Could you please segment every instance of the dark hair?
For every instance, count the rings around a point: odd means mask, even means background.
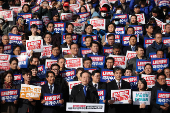
[[[53,22],[49,22],[47,25],[48,28],[49,24],[53,24],[54,27],[54,23]]]
[[[22,76],[29,73],[32,74],[32,72],[28,69],[23,69],[22,72]]]
[[[165,74],[164,72],[166,69],[170,69],[169,67],[165,67],[167,68],[164,68],[162,72]]]
[[[156,55],[158,51],[162,51],[164,55],[164,51],[162,49],[158,49],[156,52]]]
[[[12,61],[16,61],[18,65],[18,59],[15,57],[11,57],[13,58],[10,58],[9,62],[11,65]]]
[[[70,50],[72,45],[77,45],[79,49],[79,47],[78,44],[74,43],[73,42],[70,46]]]
[[[134,27],[128,27],[127,30],[128,32],[128,29],[131,29],[129,28],[133,29],[134,33],[135,31]]]
[[[22,36],[22,40],[28,40],[29,38],[27,34],[23,34]]]
[[[50,76],[47,74],[52,73],[55,77],[55,73],[52,71],[47,71],[46,74],[46,78],[47,78]]]
[[[13,72],[11,71],[5,71],[3,74],[2,84],[3,82],[4,84],[5,78],[7,75],[7,74],[11,74],[12,76],[12,82],[14,79]]]
[[[100,74],[102,73],[98,70],[94,70],[94,72],[93,70],[91,75],[93,76],[97,73],[101,73]]]
[[[81,78],[83,73],[88,73],[90,75],[89,78],[91,77],[91,73],[89,71],[85,70],[80,73],[80,76]]]
[[[60,46],[56,45],[54,45],[53,44],[52,49],[58,47],[60,51]]]
[[[0,43],[0,46],[4,48],[4,47],[3,43]]]
[[[115,61],[113,57],[107,57],[105,61],[106,64],[107,60],[113,60],[113,64],[114,62]]]
[[[31,19],[36,18],[36,15],[39,19],[40,17],[38,12],[35,12],[32,17],[33,18]]]
[[[113,23],[109,23],[109,25],[107,26],[113,25],[115,29],[116,27],[117,26]]]
[[[79,13],[81,13],[81,9],[82,7],[85,8],[86,12],[87,12],[87,10],[85,6],[81,6],[79,9]]]
[[[30,70],[35,69],[38,71],[38,67],[35,65],[30,65],[29,68]]]
[[[50,32],[46,32],[44,36],[45,39],[46,35],[50,35],[52,39],[52,34]]]
[[[77,68],[76,70],[76,74],[80,71],[82,71],[83,73],[84,69],[85,68]]]
[[[72,20],[74,21],[78,20],[76,19],[81,17],[80,16],[76,14],[77,15],[73,15]]]
[[[147,83],[145,79],[143,78],[139,78],[138,83],[140,80],[144,85],[144,90],[148,89],[147,88]],[[137,82],[137,87],[138,85],[138,84]]]
[[[144,47],[141,45],[137,45],[135,49],[135,51],[138,51],[138,48],[142,48],[144,51]]]
[[[14,47],[13,45],[13,51],[18,47],[19,47],[21,51],[21,47],[19,45],[15,45]]]
[[[30,28],[34,28],[38,29],[38,26],[36,24],[32,24],[30,27]]]
[[[83,59],[83,63],[88,60],[90,60],[92,63],[92,59],[88,57],[86,57]]]
[[[130,70],[132,73],[132,69],[128,67],[126,68],[125,68],[124,72],[126,72],[126,70]]]
[[[144,70],[147,65],[151,66],[151,70],[153,70],[152,65],[153,64],[147,63],[146,63],[144,67]]]
[[[131,35],[129,39],[130,41],[131,37],[135,37],[136,41],[137,39],[136,35]]]
[[[165,29],[167,25],[170,25],[170,23],[166,23],[165,25]],[[170,19],[170,14],[169,17]]]
[[[85,27],[85,29],[89,26],[91,26],[93,29],[93,25],[89,24],[88,23]]]
[[[119,43],[115,43],[113,47],[113,51],[115,49],[121,49],[121,45]]]
[[[107,34],[107,39],[112,36],[113,36],[115,40],[115,35],[113,34],[109,34],[108,36]]]
[[[53,66],[58,66],[60,70],[60,66],[56,63],[54,64],[52,64],[50,68],[52,71]]]
[[[72,34],[70,33],[66,33],[65,36],[65,40],[67,36],[70,35],[71,35],[71,39],[72,38]]]
[[[163,73],[158,73],[156,78],[157,78],[158,80],[159,76],[165,76],[166,79],[166,75]]]
[[[30,58],[30,62],[32,62],[34,58],[37,58],[39,61],[39,57],[35,56],[33,56]]]
[[[116,67],[113,69],[113,73],[115,73],[117,71],[121,70],[121,71],[123,75],[123,71],[122,68],[118,67]]]
[[[91,43],[93,41],[93,37],[91,36],[86,36],[85,38],[85,42],[87,38],[91,38]]]
[[[134,14],[132,14],[131,17],[134,16],[136,17],[137,20],[137,16]]]
[[[65,62],[66,60],[66,59],[62,57],[58,59],[57,62],[59,62],[59,60],[64,59]]]
[[[24,6],[28,6],[29,9],[28,12],[24,12],[24,13],[28,13],[30,10],[30,6],[28,4],[24,4],[22,7],[22,11],[24,7]]]
[[[99,43],[95,41],[93,41],[90,43],[90,47],[92,47],[93,44],[97,44],[99,48]]]
[[[145,27],[147,30],[149,27],[150,26],[154,26],[151,24],[146,24]]]
[[[12,33],[12,29],[16,27],[17,29],[19,28],[15,25],[11,27],[11,31]]]
[[[69,25],[73,25],[72,26],[74,29],[74,25],[71,23],[68,23],[66,26],[67,29]]]
[[[159,34],[162,36],[162,33],[161,32],[157,32],[156,34],[155,32],[155,37],[156,39],[156,35]]]

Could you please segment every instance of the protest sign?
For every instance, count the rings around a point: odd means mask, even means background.
[[[87,11],[87,12],[91,12],[89,5],[90,4],[84,4],[86,5],[82,5],[86,7]]]
[[[81,83],[81,81],[70,81],[69,83],[68,81],[69,89],[69,95],[71,95],[71,93],[73,86],[75,86]]]
[[[162,27],[162,32],[163,30],[162,34],[165,34],[165,27],[166,23],[163,23],[161,29]]]
[[[125,34],[125,27],[116,27],[115,32],[117,34]]]
[[[92,59],[92,67],[104,68],[105,58],[105,56],[93,55],[89,55],[89,54],[86,56]]]
[[[25,84],[21,84],[20,94],[20,98],[25,99],[33,98],[31,99],[35,100],[40,100],[41,92],[41,87],[39,86],[29,85]]]
[[[21,5],[20,7],[14,6],[13,7],[9,7],[13,10],[13,16],[17,16],[18,12],[22,10],[22,9]]]
[[[21,74],[14,74],[14,79],[13,83],[14,85],[18,85],[22,83],[23,79],[23,78]]]
[[[47,16],[42,16],[42,19],[45,25],[47,26],[47,25],[50,21],[49,17]]]
[[[96,35],[82,35],[81,40],[81,46],[85,47],[86,46],[85,43],[85,37],[88,36],[92,36],[93,37],[93,41],[98,41],[98,36]]]
[[[144,48],[146,48],[154,42],[156,40],[153,38],[148,38],[144,37]]]
[[[150,105],[151,93],[151,91],[133,91],[133,105],[142,105],[140,104]]]
[[[142,24],[145,24],[145,17],[144,13],[140,13],[142,14],[135,14],[137,17],[137,21]],[[132,15],[129,15],[129,19],[130,19]]]
[[[72,20],[72,18],[73,14],[71,13],[61,13],[60,20],[64,21],[68,21]]]
[[[18,59],[18,66],[21,68],[27,68],[28,64],[28,56],[26,55],[11,55],[11,58],[14,57]]]
[[[102,9],[103,5],[106,5],[111,6],[111,4],[106,0],[100,0],[100,4],[99,4]]]
[[[81,48],[83,47],[80,48],[81,54],[84,58],[86,56],[84,55],[91,53],[91,49],[89,48]]]
[[[46,59],[45,64],[45,69],[50,69],[52,64],[58,63],[57,62],[57,60]]]
[[[152,57],[151,62],[153,69],[153,71],[158,71],[156,70],[162,69],[162,70],[167,67],[169,67],[169,58],[153,58]]]
[[[149,53],[149,58],[152,59],[153,58],[157,58],[156,52],[151,52],[153,53]],[[165,52],[163,58],[166,58],[166,54]]]
[[[43,50],[43,40],[41,39],[39,40],[26,40],[26,50],[27,52],[33,50],[35,52],[42,52]]]
[[[46,78],[46,70],[44,65],[39,65],[38,67],[38,71],[37,76],[41,79]]]
[[[1,94],[1,101],[4,100],[6,101],[4,102],[13,102],[18,99],[19,95],[19,89],[2,89],[0,90]]]
[[[103,54],[106,55],[104,56],[109,55],[113,53],[113,47],[103,47]]]
[[[83,13],[76,13],[80,16],[81,22],[81,23],[84,22],[88,21],[86,20],[89,19],[91,15],[90,12],[85,12]]]
[[[126,68],[126,56],[116,55],[109,55],[109,57],[113,57],[115,61],[114,62],[114,66],[112,67],[120,67],[124,69]]]
[[[62,55],[64,58],[64,54],[65,55],[71,54],[70,48],[62,48]]]
[[[72,39],[74,43],[78,43],[78,35],[74,34],[72,34]],[[65,42],[65,37],[66,33],[63,33],[62,35],[61,44],[65,43],[66,41]]]
[[[139,76],[122,76],[122,79],[125,81],[129,82],[131,87],[131,89],[137,89],[137,83],[139,79]]]
[[[125,46],[129,46],[130,44],[129,43],[129,39],[131,35],[122,35],[122,45]],[[134,35],[137,37],[137,42],[139,42],[139,36],[138,35]]]
[[[84,23],[80,23],[72,22],[73,26],[74,24],[74,28],[73,32],[76,34],[80,34],[80,35],[84,33],[85,24]]]
[[[2,6],[0,6],[0,11],[3,11]]]
[[[3,10],[5,11],[0,11],[1,15],[3,15],[4,19],[4,20],[13,21],[13,10]]]
[[[31,25],[33,24],[37,25],[38,29],[41,30],[43,29],[43,21],[42,20],[34,19],[29,19],[29,23],[28,21],[29,26],[29,30],[31,30]]]
[[[73,13],[74,11],[74,9],[79,8],[80,8],[80,4],[69,4],[69,8]]]
[[[50,46],[43,46],[43,52],[41,52],[41,58],[44,58],[51,57],[52,51],[52,45],[48,45]]]
[[[64,33],[66,29],[66,23],[62,22],[54,22],[54,29],[55,33]]]
[[[97,29],[97,28],[105,30],[105,19],[90,19],[90,24],[93,25],[93,29]]]
[[[108,0],[109,3],[113,3],[113,4],[118,0]]]
[[[76,70],[63,70],[65,71],[60,71],[60,73],[59,73],[61,77],[63,77],[67,82],[72,81],[73,81],[74,77],[76,77]]]
[[[31,85],[32,84],[36,86],[41,86],[47,83],[47,81],[31,81]]]
[[[158,2],[158,6],[161,7],[165,6],[169,7],[170,5],[170,1],[168,0],[161,0]]]
[[[128,14],[113,14],[113,18],[119,18],[120,20],[119,19],[120,24],[122,24],[126,25],[126,21],[127,23],[129,19],[128,16]]]
[[[13,45],[11,44],[7,44],[9,45],[4,45],[4,54],[13,54]]]
[[[141,78],[144,78],[145,79],[147,83],[147,87],[150,88],[152,88],[154,85],[155,87],[156,75],[147,75],[143,74],[142,73]]]
[[[163,43],[168,47],[170,47],[170,37],[165,37],[167,38],[163,37],[162,40]]]
[[[58,103],[60,102],[58,101],[62,99],[62,94],[44,94],[44,98],[45,102],[43,105],[48,106],[58,106],[62,104]]]
[[[105,99],[106,94],[106,90],[104,89],[99,89],[97,90],[99,98],[99,103],[104,104],[104,102],[103,102]]]
[[[22,43],[22,35],[18,35],[10,33],[8,34],[10,41],[9,42],[10,44],[14,44],[21,45]]]
[[[10,59],[10,55],[6,54],[0,54],[0,61],[9,61]]]
[[[3,71],[7,71],[11,68],[10,67],[9,61],[0,61],[0,70]]]
[[[133,27],[135,29],[135,33],[136,35],[140,35],[143,36],[143,27],[140,25],[129,25],[129,27]]]
[[[31,10],[35,12],[38,12],[40,7],[41,6],[34,6],[30,8],[32,9]]]
[[[26,24],[29,24],[29,20],[32,18],[33,14],[31,13],[18,13],[18,16],[22,16],[26,21]]]
[[[157,90],[157,95],[156,104],[163,105],[166,103],[168,103],[170,106],[170,92],[163,91],[159,90]]]
[[[66,111],[71,111],[82,112],[80,111],[85,112],[104,112],[105,108],[105,104],[90,103],[77,103],[67,102],[66,105]]]
[[[98,70],[98,68],[84,68],[84,70],[88,70],[91,74],[94,70]]]
[[[129,104],[128,100],[131,98],[131,89],[123,89],[119,90],[111,90],[111,100],[112,100],[116,101],[112,104]]]
[[[83,68],[83,59],[81,58],[66,58],[66,59],[65,67],[68,68],[77,68],[75,69],[79,68]]]
[[[170,85],[170,78],[166,78],[166,83],[169,87]]]
[[[101,82],[105,82],[114,80],[114,75],[113,70],[106,69],[102,69],[101,72],[101,76],[100,80]]]
[[[126,57],[128,61],[129,60],[135,57],[136,57],[137,53],[134,51],[129,51],[129,49],[126,53]]]
[[[107,36],[110,34],[114,34],[115,38],[115,43],[121,43],[121,35],[120,34],[110,33],[105,33],[105,41],[108,45]]]
[[[136,71],[138,72],[142,72],[143,71],[145,66],[147,63],[151,64],[151,61],[148,60],[136,59]]]
[[[156,21],[157,24],[161,29],[163,22],[153,16],[151,17],[154,18]]]

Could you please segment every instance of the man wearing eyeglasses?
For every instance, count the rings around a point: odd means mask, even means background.
[[[58,46],[52,46],[52,50],[51,59],[53,60],[57,60],[61,57],[60,52],[60,47]]]

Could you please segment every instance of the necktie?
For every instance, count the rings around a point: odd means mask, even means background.
[[[120,82],[118,82],[118,89],[120,89]]]
[[[94,86],[97,90],[97,84],[94,84]]]
[[[50,92],[52,95],[52,85],[50,85]]]
[[[83,92],[84,90],[84,94],[86,97],[86,87],[88,86],[84,86]]]
[[[135,51],[135,47],[132,47],[132,51]]]

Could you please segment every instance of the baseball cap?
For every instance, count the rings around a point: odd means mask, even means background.
[[[100,10],[101,13],[103,11],[107,12],[108,11],[106,7],[102,7]]]
[[[69,7],[69,3],[67,2],[66,1],[63,5],[63,7]]]
[[[136,8],[140,8],[140,6],[141,5],[137,4],[133,7]]]

